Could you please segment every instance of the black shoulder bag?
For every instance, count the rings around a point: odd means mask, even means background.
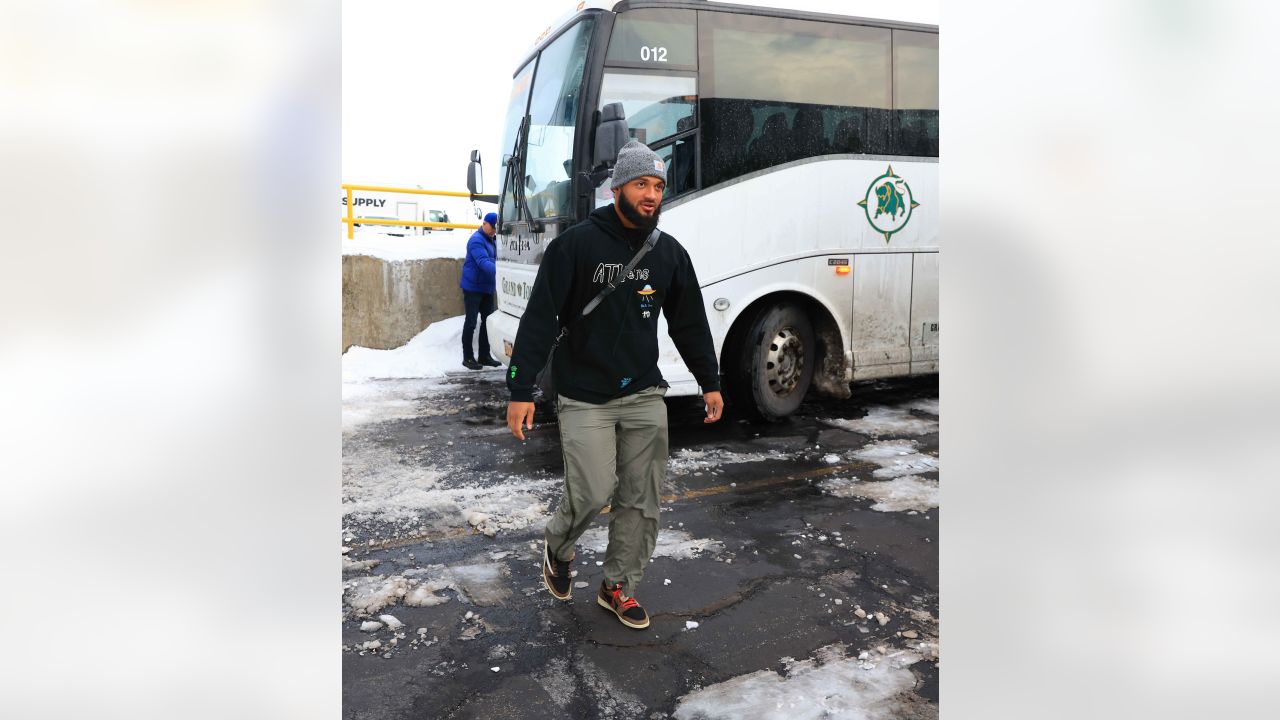
[[[556,350],[560,342],[569,333],[569,325],[593,311],[619,285],[625,281],[635,266],[656,244],[661,232],[655,228],[650,234],[634,256],[621,272],[602,289],[583,309],[578,317],[564,325],[553,342],[542,370],[536,375],[535,382],[539,397],[554,398],[556,394],[553,372],[553,361]]]

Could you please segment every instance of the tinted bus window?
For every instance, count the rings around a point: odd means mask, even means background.
[[[938,34],[894,30],[893,36],[894,76],[893,86],[894,102],[895,145],[898,154],[925,156],[938,156],[938,69],[939,65]]]
[[[888,153],[891,149],[891,33],[888,29],[710,12],[700,13],[699,57],[703,140],[703,187],[790,161],[830,153]]]
[[[625,12],[618,16],[613,29],[606,60],[608,65],[653,68],[694,69],[697,62],[696,28],[694,11],[673,9],[644,9]]]

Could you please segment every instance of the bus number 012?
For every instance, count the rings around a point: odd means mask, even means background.
[[[641,60],[644,62],[667,62],[667,48],[663,47],[654,47],[642,46],[641,51]]]

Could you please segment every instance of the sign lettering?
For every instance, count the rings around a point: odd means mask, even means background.
[[[666,47],[653,46],[655,47],[642,46],[640,53],[642,62],[667,62],[668,51]]]

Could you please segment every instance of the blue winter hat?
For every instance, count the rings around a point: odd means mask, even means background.
[[[487,223],[496,228],[498,221],[498,214],[495,212],[489,212],[484,216],[483,221]]]

